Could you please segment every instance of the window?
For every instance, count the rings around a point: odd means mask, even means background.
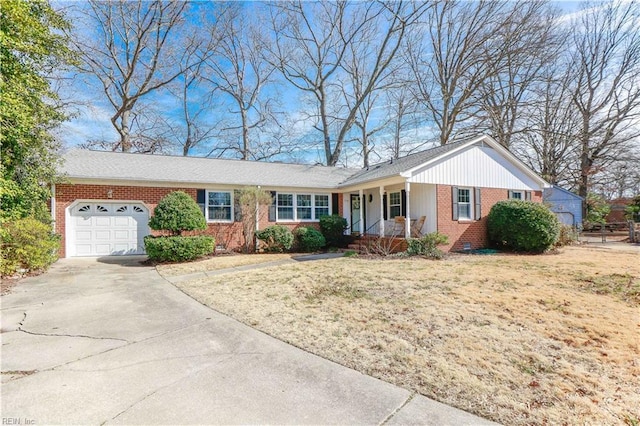
[[[293,194],[285,194],[277,193],[277,212],[279,220],[294,220],[294,211]]]
[[[464,188],[452,187],[452,218],[454,221],[463,220],[480,220],[482,216],[481,188]]]
[[[312,220],[312,196],[308,194],[299,194],[296,196],[297,210],[296,208],[297,220]]]
[[[207,200],[208,200],[207,206],[208,220],[213,221],[232,221],[232,211],[231,192],[219,192],[209,191]]]
[[[397,216],[401,216],[401,200],[402,200],[400,192],[394,192],[389,194],[389,217],[394,218]]]
[[[318,219],[322,216],[329,215],[329,195],[315,195],[315,218]]]
[[[139,213],[144,213],[144,211],[141,207],[137,206],[133,206],[133,211]]]
[[[458,214],[458,219],[467,220],[472,220],[471,209],[471,190],[467,188],[458,188],[457,200]]]
[[[100,205],[97,205],[96,207],[96,211],[99,212],[108,212],[108,208],[104,206]]]
[[[90,205],[84,205],[78,208],[78,212],[89,212],[90,210]]]
[[[509,199],[523,200],[524,198],[523,194],[524,195],[522,191],[509,191]]]
[[[117,208],[116,212],[120,213],[129,211],[127,206],[119,206],[121,207]]]
[[[277,193],[275,199],[276,199],[277,219],[279,221],[283,220],[296,221],[312,221],[319,220],[320,216],[328,215],[330,210],[328,194],[297,194]]]

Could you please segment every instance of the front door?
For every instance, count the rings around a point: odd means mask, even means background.
[[[364,226],[360,221],[360,209],[362,208],[361,204],[361,200],[358,194],[351,194],[350,202],[351,210],[351,234],[362,234]]]

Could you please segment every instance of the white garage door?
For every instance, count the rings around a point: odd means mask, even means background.
[[[143,238],[149,234],[148,222],[149,218],[148,209],[141,203],[80,202],[71,208],[67,228],[68,256],[95,256],[145,254]]]

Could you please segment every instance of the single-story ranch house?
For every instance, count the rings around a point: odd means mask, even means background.
[[[191,195],[201,207],[209,225],[206,232],[215,236],[217,244],[232,249],[242,246],[242,233],[234,202],[234,191],[247,186],[259,186],[273,195],[273,205],[264,207],[263,217],[258,224],[260,229],[278,223],[292,228],[317,223],[320,216],[335,213],[347,218],[349,234],[399,235],[406,238],[416,233],[441,232],[449,237],[449,251],[486,246],[486,216],[495,202],[511,198],[541,202],[543,189],[551,186],[489,136],[448,144],[361,169],[220,159],[74,150],[66,152],[61,172],[66,176],[65,182],[54,185],[51,208],[56,230],[62,237],[61,257],[144,254],[143,237],[149,234],[148,220],[159,200],[172,191],[181,190]]]

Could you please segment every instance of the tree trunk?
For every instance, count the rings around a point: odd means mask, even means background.
[[[249,160],[249,152],[250,146],[248,125],[247,118],[247,112],[243,106],[244,105],[240,105],[240,109],[242,125],[242,144],[243,142],[242,151],[242,160]]]
[[[122,152],[130,152],[132,146],[130,138],[130,126],[129,122],[130,116],[130,110],[125,110],[121,116],[121,127],[120,131],[121,139],[121,146]]]

